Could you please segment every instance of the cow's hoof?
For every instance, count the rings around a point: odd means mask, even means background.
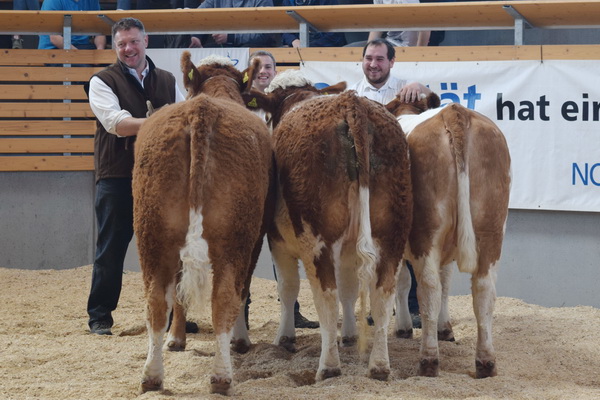
[[[412,339],[413,337],[413,331],[412,329],[408,330],[404,330],[400,329],[402,330],[397,330],[395,333],[396,337],[402,339]]]
[[[238,340],[233,340],[231,344],[231,349],[235,352],[240,354],[244,354],[248,352],[250,348],[250,345],[243,339],[236,339]]]
[[[369,374],[369,378],[382,381],[386,381],[388,378],[390,374],[390,369],[387,367],[375,367],[370,369]]]
[[[210,380],[211,386],[211,393],[214,393],[224,395],[229,395],[229,390],[231,389],[231,385],[232,381],[231,378],[220,377],[212,376]]]
[[[143,379],[140,385],[140,394],[141,394],[152,391],[159,391],[163,390],[163,381],[158,378],[150,379],[152,378],[145,378],[147,379]]]
[[[355,345],[357,341],[357,338],[354,336],[351,337],[345,336],[343,337],[342,338],[342,347],[351,347]]]
[[[497,371],[495,361],[490,360],[484,361],[476,360],[476,378],[479,379],[484,378],[493,377],[497,375]]]
[[[445,341],[454,342],[455,340],[452,329],[445,329],[441,331],[438,331],[438,340],[441,341]]]
[[[296,341],[295,337],[282,336],[279,341],[279,345],[289,352],[294,353],[296,352],[295,341]]]
[[[166,349],[169,351],[177,352],[184,351],[186,347],[186,342],[185,340],[181,341],[179,340],[173,339],[166,342]]]
[[[317,374],[317,380],[323,380],[339,376],[341,375],[341,369],[339,368],[327,368],[320,371],[321,372]]]
[[[439,373],[439,359],[421,359],[419,367],[419,375],[426,377],[437,377]]]

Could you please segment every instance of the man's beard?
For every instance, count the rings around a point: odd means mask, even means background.
[[[391,72],[389,70],[388,73],[380,78],[376,80],[371,80],[367,75],[367,79],[368,81],[371,85],[375,85],[385,83],[388,79],[390,75]]]

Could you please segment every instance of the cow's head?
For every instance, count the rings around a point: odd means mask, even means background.
[[[311,81],[306,78],[299,70],[287,70],[278,74],[273,80],[267,89],[263,93],[255,89],[252,89],[242,94],[245,103],[248,108],[253,110],[262,109],[272,115],[273,128],[277,126],[283,115],[300,102],[319,95],[336,94],[343,92],[346,88],[346,81],[320,89],[313,86]]]
[[[242,102],[241,96],[241,92],[247,89],[251,83],[247,81],[248,72],[252,67],[243,72],[240,71],[235,68],[232,61],[227,57],[215,55],[211,55],[201,60],[197,67],[191,62],[191,55],[189,51],[183,51],[181,58],[181,70],[183,74],[183,83],[188,92],[187,98],[191,98],[201,93],[216,97],[225,98],[229,98],[237,102]]]
[[[397,97],[386,105],[387,110],[397,117],[401,115],[412,114],[419,114],[429,109],[440,107],[440,99],[438,95],[432,92],[429,95],[421,94],[419,100],[409,103],[404,102]]]

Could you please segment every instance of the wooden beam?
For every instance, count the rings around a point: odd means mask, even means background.
[[[134,17],[143,21],[148,33],[155,34],[263,32],[268,33],[299,32],[299,23],[286,13],[293,11],[319,30],[327,32],[347,32],[381,30],[454,30],[515,29],[515,19],[502,7],[510,6],[536,28],[581,28],[600,27],[600,0],[538,0],[534,1],[481,1],[379,5],[355,5],[280,7],[198,9],[153,10],[49,11],[3,11],[0,34],[63,34],[64,15],[70,15],[72,19],[72,34],[110,35],[110,21],[116,21],[124,17]]]
[[[8,49],[0,50],[1,65],[37,65],[42,66],[45,64],[110,64],[116,62],[116,55],[114,50],[61,50],[23,49],[16,50]]]
[[[0,120],[0,140],[2,140],[1,136],[46,136],[67,135],[78,136],[95,134],[96,126],[96,121],[91,119],[89,120]]]
[[[94,138],[84,138],[0,138],[0,153],[38,153],[42,154],[47,153],[94,153]]]
[[[7,102],[1,104],[0,111],[0,118],[87,118],[96,118],[91,110],[88,103],[52,103],[48,102],[40,103],[17,103]]]
[[[83,88],[83,85],[73,84],[75,85],[65,85],[61,84],[51,85],[19,84],[4,85],[0,84],[0,100],[83,100],[87,100],[87,97]]]
[[[0,156],[0,172],[29,171],[87,171],[94,170],[94,165],[93,156],[21,156],[17,157],[9,156]]]
[[[57,82],[67,81],[72,82],[86,82],[96,73],[102,70],[102,67],[28,67],[0,66],[0,76],[3,81],[21,81],[30,82],[34,81]]]

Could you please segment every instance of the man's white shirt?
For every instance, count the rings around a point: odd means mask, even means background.
[[[403,87],[407,84],[407,80],[402,80],[390,75],[390,76],[384,85],[380,89],[376,88],[369,83],[365,76],[358,82],[348,88],[348,89],[357,91],[358,95],[366,97],[385,105],[392,101]]]

